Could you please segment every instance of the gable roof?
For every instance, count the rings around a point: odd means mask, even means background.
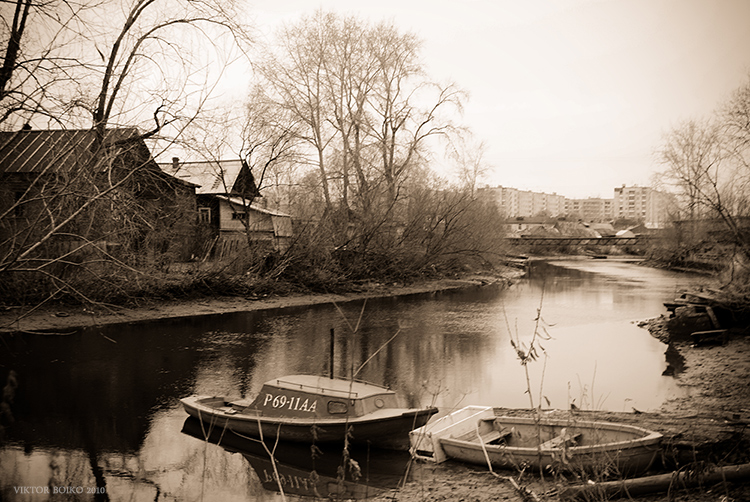
[[[196,190],[196,194],[226,194],[230,193],[242,167],[241,160],[185,162],[160,163],[159,167],[165,172],[177,178],[199,185]]]
[[[0,132],[0,172],[9,173],[41,173],[50,171],[59,172],[69,172],[74,168],[90,161],[98,154],[95,150],[96,132],[92,129],[67,129],[63,130],[24,130],[12,132]],[[123,154],[126,150],[137,158],[139,162],[153,162],[150,152],[135,128],[105,130],[104,148],[116,148],[115,156]],[[126,146],[119,143],[133,140]]]
[[[208,161],[180,162],[176,157],[171,164],[160,163],[159,167],[168,174],[182,180],[188,181],[200,187],[195,192],[200,195],[227,195],[232,194],[249,195],[243,192],[250,190],[255,197],[261,197],[255,185],[252,175],[241,159]]]

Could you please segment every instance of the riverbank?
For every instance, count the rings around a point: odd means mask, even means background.
[[[142,300],[138,306],[80,305],[43,305],[39,307],[6,307],[0,314],[0,333],[27,332],[43,332],[49,334],[60,332],[68,332],[77,328],[125,323],[144,322],[159,319],[188,317],[200,315],[220,314],[332,303],[341,303],[365,299],[409,295],[484,286],[495,284],[508,285],[524,274],[522,269],[507,267],[490,274],[473,274],[458,278],[446,278],[409,284],[389,283],[370,283],[359,286],[356,291],[339,294],[296,294],[284,296],[264,296],[256,297],[220,296],[192,299],[163,300],[153,299]]]

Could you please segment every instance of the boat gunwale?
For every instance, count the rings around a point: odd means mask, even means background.
[[[220,407],[214,407],[206,405],[202,401],[210,399],[221,400],[225,403],[230,404],[223,396],[200,396],[196,395],[184,398],[180,400],[184,407],[192,407],[199,415],[206,414],[210,418],[217,420],[235,421],[245,423],[255,423],[296,426],[308,426],[316,424],[363,424],[404,417],[426,414],[432,415],[438,412],[436,407],[416,408],[386,408],[358,416],[327,417],[282,417],[264,414],[262,410],[246,407],[245,410],[228,413]]]
[[[633,425],[609,422],[587,421],[572,421],[564,419],[556,419],[544,418],[538,421],[534,418],[522,417],[495,416],[493,420],[503,423],[514,423],[526,425],[559,426],[582,429],[606,430],[623,432],[630,431],[641,433],[641,437],[620,441],[577,446],[564,446],[542,449],[537,446],[518,446],[483,444],[479,439],[473,440],[465,440],[449,437],[440,437],[439,441],[455,446],[469,447],[473,449],[485,447],[488,451],[505,452],[555,454],[564,451],[574,454],[598,453],[613,450],[623,450],[658,445],[664,436],[660,433],[656,432]]]

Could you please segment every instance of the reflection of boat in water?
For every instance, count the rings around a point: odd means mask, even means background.
[[[214,427],[208,429],[196,419],[189,417],[184,423],[182,432],[197,439],[218,445],[231,453],[240,453],[250,464],[266,490],[306,497],[315,497],[336,500],[362,499],[371,498],[398,487],[406,472],[411,458],[406,451],[355,449],[349,451],[349,458],[355,461],[350,466],[357,466],[358,472],[343,464],[342,450],[334,445],[323,445],[315,449],[314,457],[310,445],[298,442],[276,442],[272,440],[266,442],[268,450],[260,440],[241,436],[229,431]],[[273,462],[269,452],[273,451]]]
[[[612,423],[543,418],[538,421],[534,418],[500,416],[496,410],[490,407],[469,406],[437,420],[410,433],[413,454],[439,462],[449,458],[475,464],[486,465],[489,460],[495,467],[515,469],[531,466],[536,468],[554,466],[565,469],[601,470],[608,469],[624,474],[636,474],[647,470],[660,452],[661,434],[630,425]]]
[[[353,444],[366,444],[383,448],[408,449],[408,432],[425,424],[438,409],[433,407],[421,409],[401,407],[400,399],[393,390],[378,385],[355,381],[307,375],[294,375],[267,381],[253,402],[223,397],[191,396],[180,400],[188,414],[212,425],[255,437],[276,438],[287,441],[314,442],[341,442],[348,433]]]

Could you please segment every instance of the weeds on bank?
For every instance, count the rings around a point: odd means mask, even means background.
[[[521,340],[518,329],[512,329],[506,313],[505,318],[507,329],[510,335],[510,343],[524,371],[526,386],[525,392],[528,396],[529,404],[536,426],[536,435],[537,453],[540,460],[538,475],[544,493],[541,497],[528,488],[528,483],[522,484],[527,471],[525,466],[517,466],[518,471],[517,479],[507,476],[500,479],[510,481],[524,500],[539,500],[557,496],[557,487],[569,483],[566,474],[585,481],[594,479],[599,480],[618,474],[614,459],[605,459],[589,473],[583,470],[574,473],[569,462],[566,443],[563,444],[560,458],[555,458],[551,466],[542,467],[542,402],[550,407],[550,401],[544,394],[544,388],[546,365],[548,355],[543,344],[553,338],[547,328],[553,326],[545,321],[542,314],[544,302],[544,287],[542,287],[539,304],[536,313],[531,338],[527,341]],[[538,391],[535,397],[530,374],[530,364],[542,360],[542,367]],[[596,369],[590,389],[579,382],[581,388],[580,403],[581,407],[587,407],[590,392],[593,397]],[[571,410],[579,408],[575,404],[575,399],[570,399],[570,383],[568,383],[569,405]],[[548,476],[552,476],[553,486],[549,486]],[[487,459],[488,468],[492,471],[492,467],[488,456]],[[571,419],[570,426],[575,425],[575,420]]]

